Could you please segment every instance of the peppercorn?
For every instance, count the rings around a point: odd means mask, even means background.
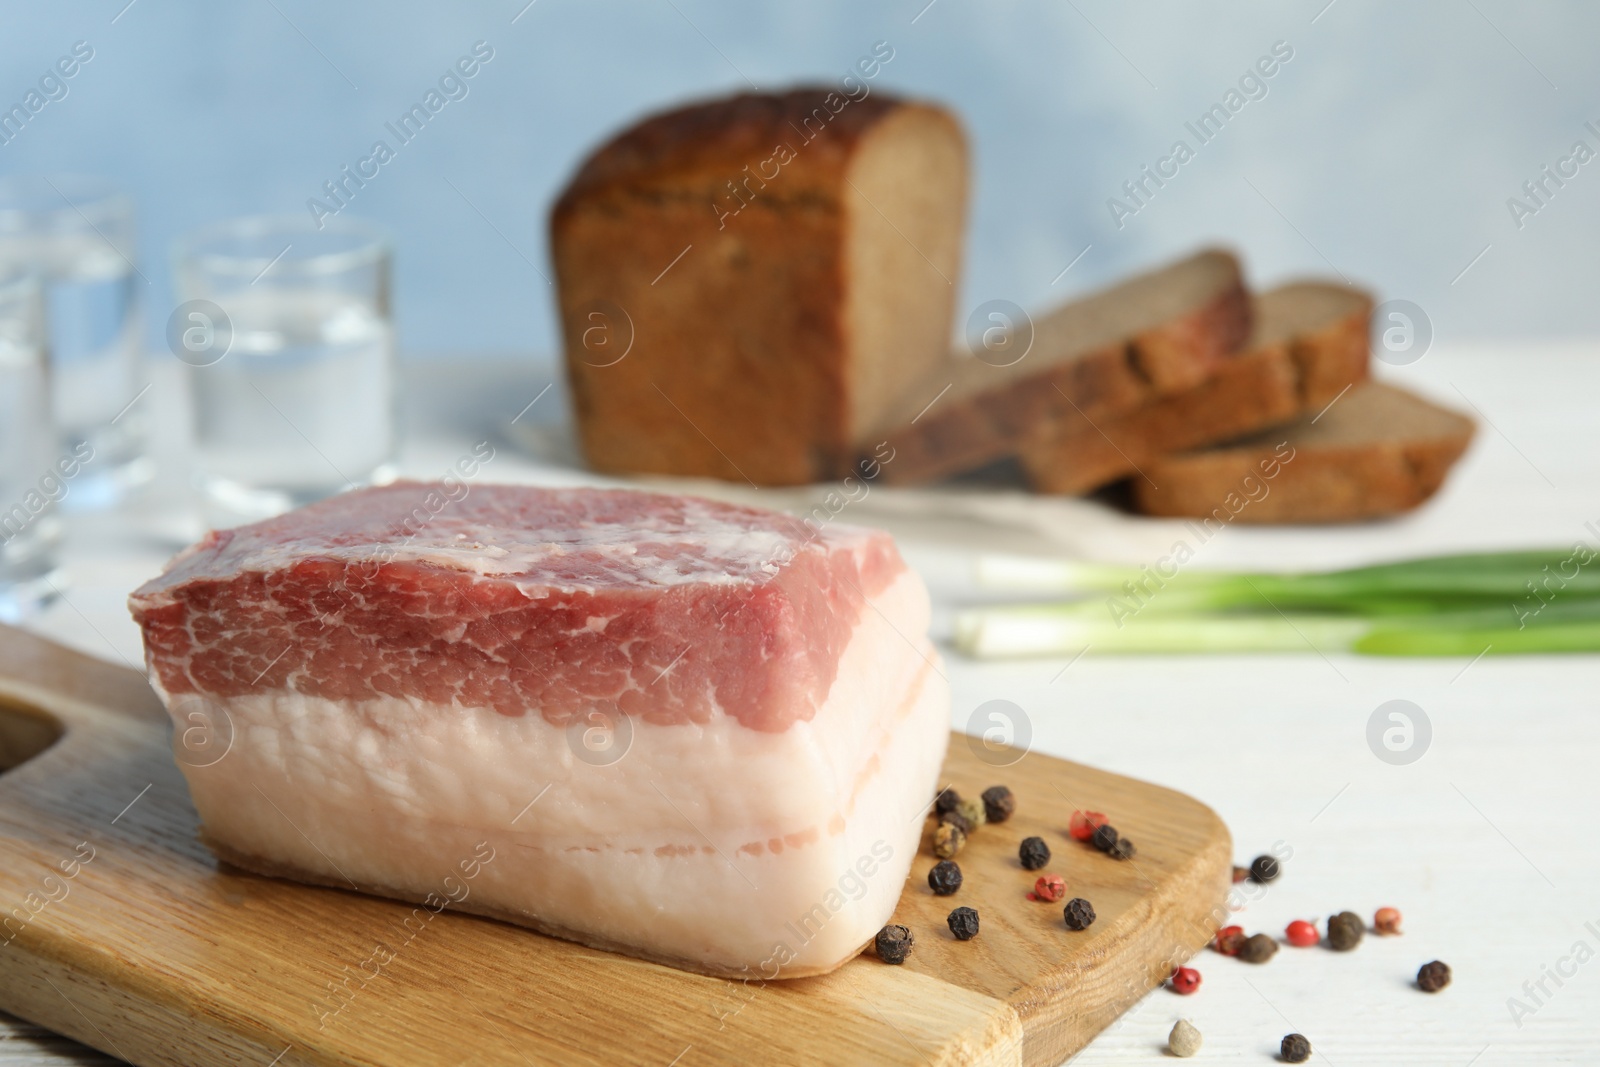
[[[1019,848],[1019,859],[1023,868],[1029,870],[1037,870],[1045,866],[1051,858],[1051,853],[1049,848],[1042,838],[1032,835],[1021,842]]]
[[[952,934],[959,940],[964,941],[969,940],[977,935],[979,931],[979,913],[971,907],[962,906],[953,910],[947,918],[947,923]]]
[[[1436,960],[1425,964],[1420,968],[1417,978],[1417,984],[1424,992],[1433,993],[1440,991],[1450,984],[1452,976],[1450,967],[1445,963]]]
[[[1307,947],[1317,945],[1320,941],[1320,936],[1315,924],[1305,920],[1296,920],[1289,923],[1285,935],[1289,944],[1298,947]]]
[[[1239,884],[1249,877],[1249,868],[1234,865],[1232,868],[1232,872],[1231,876],[1233,884]]]
[[[956,855],[966,843],[966,835],[959,827],[952,823],[944,822],[937,826],[934,835],[932,849],[935,856],[941,859],[948,859]]]
[[[957,864],[949,860],[941,860],[930,869],[928,876],[928,884],[935,894],[941,896],[951,896],[960,889],[963,879],[962,872]]]
[[[1124,837],[1119,837],[1115,844],[1106,853],[1114,859],[1121,861],[1132,859],[1136,854],[1136,849],[1131,839]]]
[[[961,799],[955,810],[970,824],[973,829],[983,826],[986,820],[984,802],[979,798]]]
[[[1250,963],[1264,963],[1271,959],[1278,950],[1278,942],[1269,935],[1264,933],[1258,933],[1245,939],[1241,945],[1237,954],[1240,959]]]
[[[1108,819],[1104,814],[1098,812],[1075,810],[1070,818],[1069,825],[1069,835],[1076,840],[1086,842],[1091,839],[1096,829],[1107,823]]]
[[[1189,967],[1180,967],[1175,969],[1171,977],[1172,989],[1181,995],[1190,995],[1197,991],[1201,983],[1201,975],[1197,969]]]
[[[1311,1051],[1311,1045],[1307,1038],[1297,1033],[1291,1033],[1283,1038],[1280,1047],[1280,1052],[1283,1062],[1290,1063],[1303,1063],[1310,1059]]]
[[[1245,940],[1245,936],[1241,927],[1237,925],[1231,925],[1220,929],[1214,937],[1213,948],[1220,953],[1229,956],[1238,956]]]
[[[1075,931],[1082,931],[1092,924],[1096,918],[1095,910],[1090,902],[1082,898],[1073,898],[1064,908],[1064,920],[1068,928]]]
[[[877,954],[883,962],[891,964],[902,964],[911,952],[914,944],[914,938],[910,930],[904,925],[889,924],[883,927],[875,936],[875,946]]]
[[[996,785],[985,790],[981,795],[987,822],[994,823],[1003,823],[1015,812],[1016,802],[1010,789],[1003,785]]]
[[[1400,935],[1401,915],[1398,909],[1391,907],[1381,907],[1375,914],[1373,926],[1376,932],[1381,935]]]
[[[1353,912],[1344,911],[1328,919],[1328,942],[1330,947],[1337,951],[1350,951],[1358,946],[1365,932],[1365,925],[1363,920]]]
[[[1175,1057],[1188,1058],[1197,1054],[1202,1044],[1202,1034],[1189,1021],[1180,1019],[1174,1025],[1169,1035],[1168,1048]]]
[[[1095,829],[1091,838],[1091,843],[1098,849],[1104,852],[1109,852],[1116,844],[1119,839],[1119,833],[1109,824],[1103,824]]]
[[[1054,903],[1063,899],[1066,889],[1064,879],[1060,876],[1052,873],[1043,875],[1036,880],[1033,892],[1035,900]]]
[[[948,824],[957,827],[966,835],[970,835],[974,827],[958,810],[952,810],[943,814],[939,818],[940,825]]]
[[[953,788],[945,788],[938,793],[934,802],[934,812],[941,816],[955,809],[961,800],[960,796]]]
[[[1269,855],[1262,855],[1255,858],[1250,865],[1249,876],[1255,882],[1264,884],[1269,883],[1277,879],[1281,872],[1279,863],[1275,858]]]

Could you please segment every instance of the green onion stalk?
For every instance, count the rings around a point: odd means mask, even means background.
[[[1334,651],[1387,655],[1463,655],[1600,651],[1600,567],[1584,570],[1597,554],[1579,546],[1573,549],[1440,556],[1330,572],[1281,574],[1179,570],[1164,576],[1149,568],[995,556],[979,559],[977,578],[983,588],[1071,598],[1058,601],[972,607],[956,614],[955,643],[962,652],[981,658],[1070,655],[1086,651],[1140,653]]]

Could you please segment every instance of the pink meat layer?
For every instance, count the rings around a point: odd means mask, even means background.
[[[692,498],[634,491],[401,483],[341,495],[272,520],[208,535],[131,596],[130,607],[145,636],[148,662],[168,694],[198,693],[221,699],[278,688],[341,702],[394,696],[459,707],[489,707],[510,716],[536,712],[558,726],[607,708],[663,725],[707,722],[720,712],[753,729],[777,733],[811,718],[827,696],[842,652],[867,601],[906,569],[888,534],[841,526],[816,530],[785,514]]]

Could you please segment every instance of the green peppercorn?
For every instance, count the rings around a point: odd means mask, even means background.
[[[1329,946],[1336,951],[1351,951],[1359,945],[1365,932],[1365,921],[1353,912],[1345,911],[1329,918],[1327,925]]]
[[[1250,963],[1265,963],[1273,957],[1279,948],[1277,941],[1269,935],[1264,933],[1258,933],[1245,939],[1238,951],[1238,958]]]
[[[956,855],[965,844],[966,834],[954,823],[944,822],[938,825],[935,831],[932,848],[935,856],[941,859],[948,859]]]
[[[1433,993],[1440,991],[1450,984],[1452,976],[1450,967],[1441,961],[1434,960],[1423,965],[1418,973],[1417,984],[1424,992]]]
[[[1251,880],[1263,884],[1269,883],[1277,879],[1282,871],[1276,858],[1269,855],[1262,855],[1255,858],[1250,866],[1249,872]]]
[[[951,896],[960,889],[963,879],[962,872],[957,864],[949,860],[942,860],[933,866],[928,875],[928,883],[931,889],[937,896]]]
[[[1083,898],[1074,898],[1065,905],[1063,915],[1066,926],[1073,931],[1083,931],[1096,921],[1096,913],[1091,903]]]
[[[875,946],[877,954],[883,962],[891,964],[902,964],[911,952],[914,945],[914,938],[907,926],[891,924],[883,927],[875,936]]]
[[[1019,859],[1022,866],[1028,870],[1037,870],[1045,866],[1051,858],[1051,853],[1049,848],[1042,838],[1035,836],[1030,836],[1021,842],[1019,848]]]
[[[1119,837],[1115,844],[1107,851],[1108,855],[1117,860],[1130,860],[1136,855],[1135,845],[1128,837]]]
[[[1290,1063],[1303,1063],[1310,1059],[1311,1053],[1311,1045],[1307,1038],[1298,1033],[1291,1033],[1283,1038],[1280,1047],[1280,1052],[1283,1062]]]
[[[955,809],[969,823],[971,828],[975,829],[984,825],[986,819],[984,802],[977,798],[962,799]]]
[[[1119,834],[1112,825],[1106,824],[1096,828],[1091,838],[1092,845],[1103,852],[1109,852],[1116,844],[1119,839]]]
[[[941,815],[954,810],[961,800],[960,796],[953,788],[944,788],[937,794],[934,804],[934,810],[936,814]]]
[[[1003,823],[1014,813],[1016,804],[1015,799],[1010,789],[1002,784],[987,788],[982,794],[986,820],[990,823]]]
[[[971,907],[962,906],[953,910],[947,918],[947,923],[951,932],[958,940],[966,941],[978,935],[979,930],[979,913]]]

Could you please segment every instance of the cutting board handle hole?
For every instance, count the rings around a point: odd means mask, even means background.
[[[0,699],[0,775],[11,770],[43,752],[60,739],[64,731],[60,722],[46,713],[26,705]]]

